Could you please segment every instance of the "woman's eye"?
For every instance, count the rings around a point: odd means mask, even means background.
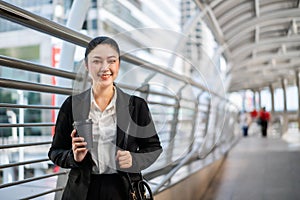
[[[100,64],[102,62],[98,60],[94,60],[93,63],[96,64]]]
[[[112,64],[116,62],[116,60],[109,60],[108,63]]]

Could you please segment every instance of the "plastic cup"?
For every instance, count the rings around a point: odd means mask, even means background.
[[[74,128],[75,128],[78,135],[78,136],[83,137],[85,142],[87,142],[87,144],[86,148],[90,150],[91,148],[92,150],[93,144],[92,129],[92,125],[93,123],[91,119],[86,119],[88,120],[79,121],[75,121],[73,124]]]

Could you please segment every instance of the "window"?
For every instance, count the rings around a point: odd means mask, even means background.
[[[294,111],[298,109],[298,96],[297,87],[295,86],[289,86],[291,87],[287,87],[287,103],[286,101],[287,105],[287,110]]]

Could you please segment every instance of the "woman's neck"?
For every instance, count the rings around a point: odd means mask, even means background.
[[[114,94],[114,86],[112,85],[108,87],[101,87],[93,86],[93,92],[94,98],[97,104],[101,110],[102,111],[104,111],[107,106],[108,106],[112,99]]]

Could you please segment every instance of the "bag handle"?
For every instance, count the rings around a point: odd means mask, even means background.
[[[150,186],[143,180],[142,180],[138,182],[138,186],[139,190],[138,191],[140,199],[144,199],[145,194],[142,194],[141,192],[143,188],[146,188],[147,192],[148,190],[149,195],[149,200],[153,200],[153,196]],[[145,197],[145,199],[148,199],[148,198]]]

